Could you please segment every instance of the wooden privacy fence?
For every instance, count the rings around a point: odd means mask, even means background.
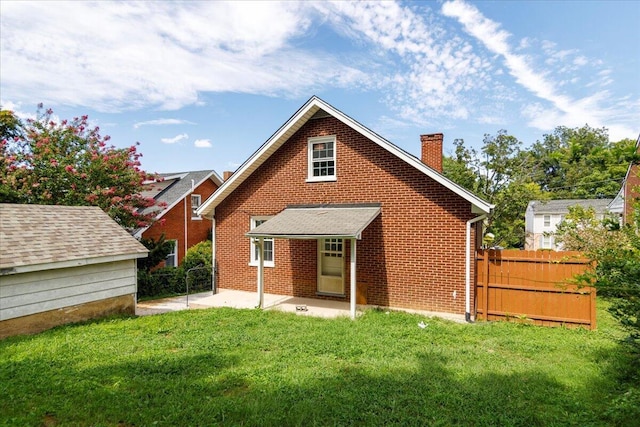
[[[595,287],[581,287],[573,283],[574,276],[584,272],[589,266],[589,261],[579,252],[530,251],[510,250],[480,250],[477,255],[476,274],[476,318],[487,320],[511,320],[524,321],[546,326],[566,325],[572,327],[581,326],[596,329]]]

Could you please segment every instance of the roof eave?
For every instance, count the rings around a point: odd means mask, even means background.
[[[194,183],[194,187],[184,193],[172,203],[158,213],[155,217],[156,221],[160,219],[167,213],[172,209],[186,197],[192,193],[199,186],[203,184],[206,180],[210,179],[220,187],[223,183],[222,179],[217,174],[213,169],[211,172],[197,183]],[[147,227],[136,233],[134,236],[139,238],[151,226],[147,226]],[[188,173],[180,178],[183,179],[188,175]]]
[[[138,252],[116,255],[112,255],[90,258],[84,258],[72,260],[68,260],[59,262],[51,262],[39,264],[33,264],[12,266],[8,265],[0,267],[0,276],[42,271],[55,269],[70,268],[89,265],[97,264],[130,260],[135,260],[139,258],[144,258],[148,256],[148,250]]]
[[[356,121],[314,95],[250,157],[246,160],[232,176],[220,186],[216,192],[195,212],[208,218],[212,218],[215,207],[220,203],[233,191],[295,132],[301,127],[320,109],[325,111],[345,124],[414,167],[463,198],[468,201],[482,213],[489,214],[494,206],[486,202],[429,167],[422,162]]]
[[[285,234],[263,233],[253,233],[249,232],[244,234],[246,237],[255,238],[263,238],[286,239],[312,240],[315,239],[361,239],[361,232],[353,235],[347,234],[348,235],[342,234]]]

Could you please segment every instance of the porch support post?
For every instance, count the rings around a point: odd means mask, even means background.
[[[351,246],[350,269],[350,311],[351,319],[356,319],[356,238],[350,238]]]
[[[485,219],[488,215],[484,214],[466,221],[465,257],[465,319],[467,322],[471,322],[470,304],[471,292],[471,257],[475,255],[476,244],[472,246],[471,237],[471,228],[472,224]],[[477,314],[478,313],[474,313],[474,320]]]
[[[259,263],[257,277],[258,299],[258,303],[257,308],[263,308],[264,304],[264,244],[264,237],[259,237],[256,243],[258,246],[258,253]]]

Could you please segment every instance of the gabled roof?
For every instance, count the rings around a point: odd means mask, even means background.
[[[332,116],[415,168],[461,197],[470,202],[478,213],[489,213],[493,206],[455,183],[429,167],[416,157],[403,150],[314,95],[256,151],[248,158],[228,180],[224,182],[212,196],[197,209],[197,214],[207,217],[212,217],[216,206],[228,196],[274,153],[297,131],[317,113]]]
[[[98,207],[75,206],[0,204],[0,275],[78,266],[146,257],[147,249]]]
[[[593,208],[597,214],[605,213],[613,199],[608,198],[606,199],[564,199],[545,201],[534,200],[529,202],[528,208],[535,214],[559,214],[568,213],[570,207],[579,205],[585,208]]]
[[[163,204],[167,207],[152,206],[141,211],[145,214],[157,212],[156,219],[160,219],[162,217],[196,188],[209,178],[219,186],[222,184],[222,180],[214,170],[197,171],[170,173],[163,173],[157,174],[164,180],[156,182],[152,182],[148,184],[148,189],[143,192],[143,196],[152,197],[159,203]],[[138,229],[134,232],[135,237],[140,237],[149,227]]]
[[[627,171],[623,180],[619,191],[609,206],[609,210],[613,212],[619,213],[623,213],[625,209],[626,204],[625,195],[625,191],[628,179],[631,175],[633,169],[639,167],[633,161],[629,163]],[[640,154],[640,134],[636,140],[635,149],[636,154]]]
[[[614,213],[618,213],[620,214],[623,212],[624,208],[624,196],[623,192],[624,188],[624,183],[623,185],[617,194],[615,198],[611,200],[611,201],[607,207],[608,210]]]

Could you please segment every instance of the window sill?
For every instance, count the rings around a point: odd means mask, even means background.
[[[266,262],[262,265],[265,267],[273,268],[275,266],[273,262]],[[251,262],[247,265],[254,267],[259,267],[259,264],[256,262]]]
[[[337,177],[335,176],[329,176],[325,177],[317,177],[307,178],[305,181],[308,183],[321,182],[333,182],[337,181]]]

